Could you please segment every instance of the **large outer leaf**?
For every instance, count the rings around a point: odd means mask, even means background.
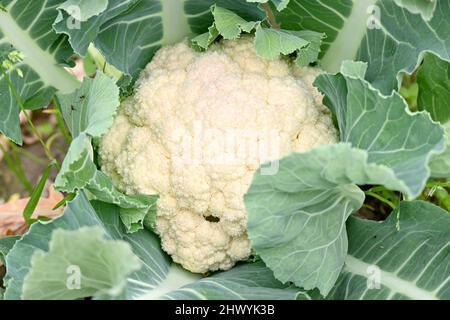
[[[120,294],[126,284],[126,277],[134,271],[140,269],[141,263],[138,257],[132,253],[131,247],[127,242],[119,240],[104,239],[104,230],[100,227],[83,227],[73,231],[59,229],[53,230],[48,252],[36,250],[31,257],[31,269],[24,280],[22,298],[28,300],[57,300],[82,298],[105,292],[112,295]],[[71,279],[70,276],[79,276],[79,279]],[[77,286],[71,289],[68,285]]]
[[[229,299],[233,300],[248,299],[310,299],[309,295],[302,290],[282,284],[274,278],[272,273],[262,262],[246,264],[236,267],[229,271],[216,274],[202,279],[201,275],[191,273],[172,263],[169,257],[161,251],[159,240],[151,234],[144,230],[131,234],[126,234],[121,230],[118,215],[119,209],[115,206],[95,201],[92,204],[111,234],[120,235],[131,244],[135,253],[143,260],[143,268],[129,276],[127,285],[124,291],[120,296],[114,297],[106,295],[98,295],[96,299],[186,299],[190,300],[207,299]]]
[[[78,86],[78,81],[57,64],[66,62],[71,53],[66,37],[58,35],[52,31],[52,23],[57,13],[55,7],[63,1],[55,0],[15,0],[11,1],[1,0],[0,5],[5,6],[6,12],[0,9],[0,52],[7,53],[18,49],[24,56],[24,60],[15,67],[20,69],[23,77],[13,70],[8,71],[8,76],[18,95],[25,107],[34,108],[46,106],[56,88],[64,92],[70,92]],[[0,131],[16,143],[21,144],[22,140],[19,124],[19,105],[3,74],[0,73],[0,90],[1,94],[0,105]]]
[[[430,174],[428,167],[429,158],[434,153],[441,153],[445,147],[444,130],[437,124],[432,122],[430,116],[426,113],[411,114],[405,101],[396,92],[388,97],[382,95],[363,80],[365,70],[363,64],[344,61],[340,75],[320,75],[315,83],[326,96],[325,103],[336,115],[338,120],[341,141],[351,143],[353,147],[367,151],[369,162],[380,164],[391,168],[397,179],[403,182],[404,188],[396,189],[405,193],[410,197],[417,197],[422,190]],[[426,137],[422,132],[427,132]]]
[[[120,222],[119,208],[113,205],[95,201],[91,205],[82,192],[67,207],[63,216],[47,224],[35,223],[30,230],[12,249],[6,259],[8,273],[5,299],[17,299],[21,297],[38,298],[71,298],[93,296],[98,299],[265,299],[310,299],[309,295],[298,289],[287,285],[283,285],[273,278],[271,271],[260,262],[241,265],[230,271],[216,274],[210,277],[199,280],[201,276],[190,273],[173,264],[166,254],[162,252],[158,238],[149,231],[144,230],[128,235]],[[68,275],[64,270],[68,262],[78,263],[81,272],[95,280],[102,279],[114,279],[114,281],[94,282],[86,278],[86,284],[92,284],[79,290],[72,290],[62,285],[66,283]],[[121,271],[117,267],[130,262],[132,268],[135,264],[135,254],[140,260],[141,268],[129,275],[123,288],[125,270]],[[106,248],[115,242],[127,251],[124,240],[130,245],[134,253],[131,257],[129,252],[120,255],[115,248]],[[94,274],[100,270],[104,275]],[[76,261],[77,257],[88,257]],[[111,266],[111,260],[118,260]]]
[[[329,71],[334,72],[338,70],[342,61],[347,60],[361,60],[369,63],[366,79],[385,94],[389,94],[392,89],[397,89],[399,85],[399,72],[406,72],[411,73],[417,66],[425,51],[430,51],[445,60],[450,60],[450,21],[448,17],[450,13],[450,0],[435,1],[436,5],[432,19],[426,20],[419,14],[411,13],[411,5],[406,8],[399,7],[393,0],[364,0],[358,1],[342,0],[338,1],[332,0],[315,1],[311,0],[291,0],[286,9],[276,14],[277,19],[283,28],[297,30],[310,30],[327,33],[327,44],[323,47],[322,66]],[[379,18],[379,21],[369,18],[368,13],[373,13],[375,18]]]
[[[163,297],[164,299],[179,300],[295,300],[312,299],[309,294],[293,286],[284,285],[274,278],[272,272],[261,262],[238,265],[229,271],[216,274],[187,285],[173,291],[166,293]]]
[[[335,287],[329,295],[328,299],[450,299],[450,215],[444,210],[427,202],[414,201],[410,202],[402,202],[397,210],[391,214],[385,222],[381,223],[352,217],[347,224],[349,235],[349,253],[342,273]]]
[[[24,279],[30,270],[31,266],[31,257],[36,250],[41,250],[47,252],[49,248],[49,244],[53,231],[60,228],[66,230],[76,230],[82,226],[100,226],[101,222],[90,205],[85,196],[81,193],[74,201],[70,202],[66,208],[63,217],[57,219],[47,224],[43,224],[39,222],[32,225],[28,233],[19,240],[10,251],[6,257],[6,261],[7,273],[5,279],[7,287],[5,294],[5,299],[19,299],[21,298]]]
[[[65,6],[59,6],[60,12],[53,26],[57,33],[63,33],[68,35],[70,43],[76,53],[82,56],[86,55],[89,45],[98,37],[100,28],[108,20],[122,13],[128,9],[134,1],[132,0],[109,0],[107,3],[107,7],[96,15],[94,15],[85,20],[77,20],[83,18],[79,16],[70,16],[75,13],[68,10],[67,2],[64,3]],[[80,11],[76,13],[83,14],[82,6],[80,6]]]
[[[396,94],[386,98],[362,79],[365,69],[364,64],[347,62],[342,67],[341,74],[320,76],[316,83],[326,95],[326,103],[337,117],[342,143],[319,147],[305,153],[293,154],[280,160],[278,173],[272,176],[261,175],[259,169],[255,175],[251,186],[244,198],[249,217],[248,231],[253,247],[278,279],[283,282],[291,281],[308,290],[316,287],[325,295],[329,292],[340,273],[347,251],[347,238],[345,222],[349,215],[363,205],[364,193],[355,185],[381,184],[390,189],[401,191],[412,197],[419,195],[429,175],[427,164],[430,155],[444,149],[443,129],[431,120],[428,114],[422,113],[413,115],[407,110],[405,102]]]
[[[128,239],[116,210],[108,211],[108,205],[100,218],[92,207],[84,193],[80,193],[66,208],[63,216],[47,224],[37,223],[33,224],[28,233],[24,235],[22,239],[17,242],[6,258],[7,273],[5,280],[7,287],[5,294],[5,299],[19,299],[24,295],[23,288],[26,280],[27,297],[35,299],[44,298],[50,298],[51,291],[57,287],[59,291],[59,297],[52,296],[51,298],[74,298],[74,291],[60,285],[66,283],[69,274],[53,268],[68,261],[74,262],[74,258],[80,254],[91,257],[88,259],[82,259],[77,262],[83,275],[83,267],[87,269],[85,275],[89,274],[96,279],[104,279],[110,277],[113,281],[96,286],[88,281],[81,297],[86,297],[96,293],[120,294],[125,284],[126,277],[129,272],[122,272],[105,262],[119,258],[118,264],[131,263],[131,269],[136,269],[135,256],[129,253],[122,242],[116,241]],[[148,249],[147,253],[152,253],[151,245],[155,246],[158,242],[150,232],[142,230],[132,237],[139,237],[145,240],[145,245]],[[65,246],[59,249],[54,247],[53,250],[65,249],[66,261],[59,262],[62,255],[60,253],[54,254],[49,246],[53,243],[56,247]],[[110,240],[115,240],[123,250],[122,254],[118,254],[114,248],[105,249],[111,244]],[[60,234],[61,230],[72,231],[74,233],[64,233],[63,239],[54,239],[53,234],[57,229]],[[93,243],[87,246],[80,234],[79,230],[84,227],[87,238]],[[65,245],[59,240],[76,240],[78,246],[73,247],[69,244]],[[103,231],[104,240],[99,238],[99,234],[86,227],[94,227]],[[39,275],[37,272],[50,273],[41,278],[37,288],[34,284]],[[28,278],[32,266],[32,259],[39,259],[36,271],[33,267],[32,273]],[[134,251],[142,244],[129,242]],[[99,268],[104,275],[93,275]],[[56,264],[48,265],[54,258]],[[36,252],[39,252],[37,258],[33,258]],[[104,254],[99,254],[100,250],[105,250]],[[102,221],[106,216],[108,223]],[[49,252],[46,258],[43,252]],[[46,283],[43,279],[51,280]],[[95,244],[100,247],[91,246]],[[137,250],[141,256],[143,254]]]

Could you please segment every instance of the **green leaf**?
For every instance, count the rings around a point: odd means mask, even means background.
[[[232,11],[224,8],[219,7],[216,5],[211,6],[211,11],[214,17],[214,24],[218,31],[220,35],[222,35],[224,39],[233,40],[238,38],[242,32],[250,33],[258,24],[258,22],[252,21],[248,22]]]
[[[95,138],[100,138],[112,125],[114,116],[120,104],[119,99],[119,90],[112,79],[100,72],[97,72],[95,79],[85,78],[80,88],[71,94],[62,94],[58,95],[61,106],[62,114],[71,133],[74,138],[78,137],[81,132]]]
[[[126,233],[120,221],[117,206],[97,201],[89,202],[84,194],[80,193],[67,207],[63,216],[47,224],[37,223],[32,226],[29,231],[14,247],[7,256],[7,289],[4,298],[9,299],[31,298],[35,299],[58,298],[82,298],[90,296],[98,299],[226,299],[312,299],[309,294],[291,285],[283,285],[273,278],[271,271],[261,262],[240,265],[229,271],[215,274],[206,278],[189,272],[172,263],[170,258],[162,251],[158,237],[145,229],[132,234]],[[70,268],[71,273],[66,273],[68,264],[79,265],[82,276],[81,283],[82,290],[71,290],[65,285],[76,268]],[[129,274],[126,279],[126,285],[122,287],[126,273],[136,266],[136,255],[139,259],[141,268]],[[93,281],[101,279],[105,282]],[[133,255],[129,250],[130,245]]]
[[[57,229],[53,231],[49,244],[48,252],[36,250],[31,257],[31,269],[24,279],[22,298],[28,300],[78,299],[104,293],[114,296],[120,294],[126,284],[126,277],[134,271],[140,269],[141,263],[138,257],[133,253],[129,244],[121,240],[110,240],[104,238],[104,230],[100,227],[83,227],[73,231]]]
[[[76,230],[81,226],[100,226],[101,222],[87,200],[84,194],[80,193],[75,200],[68,204],[62,217],[56,219],[49,223],[45,223],[39,222],[32,225],[27,233],[19,240],[15,244],[6,257],[6,263],[7,273],[4,280],[7,288],[5,294],[5,299],[9,299],[16,300],[21,298],[24,278],[30,270],[31,266],[31,257],[36,250],[48,251],[50,241],[53,231],[57,229],[72,230]]]
[[[430,174],[428,167],[428,162],[431,155],[443,152],[445,143],[444,132],[441,126],[433,122],[427,113],[419,113],[411,114],[405,101],[396,92],[389,96],[384,96],[367,82],[363,80],[364,68],[360,63],[347,61],[342,64],[341,74],[335,75],[320,75],[314,84],[327,96],[324,102],[336,116],[338,121],[341,141],[351,143],[354,148],[367,150],[369,162],[375,163],[388,167],[403,185],[394,189],[402,192],[413,198],[420,194]],[[427,131],[427,135],[422,134]]]
[[[250,18],[264,19],[264,13],[254,5],[242,1],[228,0],[188,0],[184,1],[174,0],[166,0],[162,1],[156,0],[139,1],[133,0],[109,0],[106,10],[84,21],[79,21],[62,9],[54,24],[56,32],[69,35],[69,40],[76,53],[82,56],[86,55],[90,43],[94,43],[106,59],[108,63],[135,79],[139,73],[151,59],[153,55],[161,46],[178,42],[189,35],[203,33],[213,23],[213,18],[209,8],[215,3],[229,9],[233,9],[245,19]]]
[[[36,186],[34,188],[31,194],[28,202],[24,209],[23,213],[23,217],[26,223],[29,225],[39,220],[39,216],[37,219],[33,219],[32,216],[40,199],[48,178],[51,171],[54,166],[55,166],[56,162],[51,162],[47,167],[42,174],[42,175]]]
[[[0,131],[17,144],[21,144],[22,140],[19,122],[19,115],[20,109],[17,96],[26,108],[34,109],[46,106],[56,89],[66,92],[74,90],[78,85],[78,81],[59,65],[67,62],[72,52],[66,38],[53,32],[51,24],[56,17],[57,12],[53,8],[58,1],[35,0],[31,2],[27,0],[15,0],[11,1],[1,0],[0,5],[4,6],[5,10],[0,10],[0,52],[6,54],[18,50],[24,57],[23,61],[18,62],[6,74],[0,74]],[[15,89],[8,84],[7,77]],[[16,90],[17,97],[13,94]]]
[[[269,268],[273,271],[276,278],[284,283],[290,281],[307,290],[317,288],[326,296],[338,277],[347,252],[347,236],[345,228],[345,222],[350,214],[363,206],[364,194],[355,184],[383,184],[394,189],[402,188],[402,184],[387,167],[368,163],[367,152],[351,148],[350,144],[338,144],[319,147],[307,153],[293,154],[280,160],[278,173],[272,176],[264,175],[258,170],[254,177],[250,188],[244,197],[244,200],[248,214],[248,233],[253,247]]]
[[[274,4],[277,10],[280,11],[284,10],[289,3],[290,0],[246,0],[247,2],[254,3],[268,3],[269,1]]]
[[[104,294],[119,294],[129,271],[136,270],[140,263],[136,263],[136,258],[129,250],[129,245],[122,241],[126,237],[124,228],[120,224],[119,215],[106,211],[99,217],[82,191],[74,200],[68,203],[63,216],[48,223],[39,222],[32,225],[29,231],[15,244],[6,257],[7,274],[5,278],[6,290],[4,299],[20,299],[25,293],[30,298],[51,298],[47,295],[55,294],[54,290],[59,290],[58,297],[75,298],[77,290],[72,290],[60,284],[66,284],[70,275],[62,264],[76,260],[81,271],[85,271],[87,276],[94,272],[92,281],[109,277],[112,281],[97,287],[93,286],[76,297],[87,297],[97,292],[94,287]],[[107,225],[102,222],[103,217],[109,217],[110,221],[115,221],[114,225]],[[49,274],[40,278],[39,273],[44,264],[48,266],[41,271]],[[32,261],[36,252],[38,252],[37,260]],[[138,233],[150,234],[147,230]],[[56,259],[55,264],[47,264]],[[92,285],[88,280],[84,285]],[[37,269],[33,269],[37,262]],[[43,282],[46,278],[50,282]],[[58,235],[55,240],[55,231]],[[37,287],[33,286],[36,280]],[[102,274],[98,273],[99,267]],[[121,252],[118,256],[115,252]],[[95,267],[87,267],[88,264]],[[75,269],[71,268],[71,274]],[[60,253],[61,249],[65,253]],[[58,263],[62,263],[60,268]]]
[[[253,3],[247,3],[246,1],[224,0],[187,0],[184,7],[186,15],[188,19],[188,23],[193,34],[202,34],[214,23],[214,17],[211,11],[211,7],[215,5],[222,8],[230,10],[246,21],[261,21],[265,19],[266,15],[264,11],[259,9],[257,4]]]
[[[405,3],[406,8],[398,6],[394,0],[377,0],[345,1],[323,0],[319,2],[312,0],[290,0],[286,8],[280,12],[274,12],[276,19],[283,29],[294,30],[310,30],[326,34],[327,38],[322,47],[320,66],[328,72],[337,72],[340,68],[341,63],[346,60],[356,60],[368,62],[368,69],[365,78],[384,94],[390,94],[392,90],[400,88],[402,73],[406,72],[411,74],[419,65],[425,52],[431,52],[446,61],[450,61],[450,39],[448,31],[450,27],[450,1],[435,1],[430,6],[436,6],[434,13],[427,21],[419,14],[412,13],[413,3],[418,4],[425,1],[396,1]],[[421,10],[427,17],[432,10]]]
[[[220,35],[214,23],[213,25],[208,28],[208,32],[205,33],[197,36],[191,39],[191,42],[194,47],[196,47],[201,50],[206,50],[217,38]]]
[[[143,224],[146,217],[149,214],[155,215],[154,209],[158,196],[153,195],[126,195],[118,191],[107,176],[97,168],[93,161],[92,139],[83,132],[78,137],[73,140],[59,173],[55,181],[55,186],[58,190],[71,193],[77,190],[86,190],[94,198],[105,202],[119,205],[122,209],[121,214],[123,222],[129,232],[134,232],[143,228]]]
[[[201,275],[188,272],[172,262],[170,258],[162,251],[159,241],[156,236],[146,230],[142,230],[132,234],[122,233],[122,238],[130,243],[135,253],[142,261],[142,268],[129,276],[127,285],[122,295],[114,297],[106,295],[97,295],[96,299],[118,299],[135,300],[164,299],[209,300],[222,299],[231,300],[252,299],[256,300],[263,299],[311,299],[310,294],[292,286],[282,284],[274,278],[272,273],[262,262],[243,264],[235,267],[230,271],[218,273],[205,278]],[[100,202],[94,201],[93,206],[105,225],[112,233],[117,232],[117,228],[120,224],[118,220],[118,207]]]
[[[291,31],[279,29],[263,28],[260,21],[247,21],[234,12],[216,5],[212,5],[211,10],[214,17],[214,21],[213,25],[209,27],[208,32],[192,39],[193,45],[202,49],[206,49],[220,34],[224,39],[233,40],[239,38],[242,32],[249,33],[255,30],[255,48],[258,55],[266,59],[273,59],[278,58],[281,54],[286,55],[297,53],[297,57],[296,61],[300,67],[316,61],[319,54],[321,42],[325,35],[308,31]]]
[[[327,298],[332,299],[370,300],[403,299],[423,300],[436,299],[450,300],[450,280],[449,276],[450,260],[450,235],[448,231],[450,227],[450,215],[444,210],[428,202],[413,201],[401,203],[399,208],[391,214],[385,222],[381,223],[374,221],[364,220],[354,217],[350,218],[347,224],[349,236],[349,250],[342,273],[336,285]]]
[[[16,242],[16,241],[20,239],[20,236],[9,236],[1,238],[0,239],[0,265],[3,261],[4,263],[4,258],[8,253],[14,245]]]
[[[256,29],[255,40],[255,48],[258,55],[266,59],[273,59],[278,58],[281,54],[288,55],[309,45],[309,42],[287,31],[274,29],[263,28],[259,25]]]
[[[305,40],[309,42],[307,46],[299,49],[297,53],[297,57],[295,61],[298,66],[303,67],[307,66],[312,63],[317,62],[321,49],[322,43],[326,37],[325,34],[307,30],[301,31],[289,31],[293,34],[300,38]]]
[[[90,17],[96,16],[105,11],[108,5],[108,0],[98,0],[94,1],[86,0],[68,0],[63,3],[56,8],[60,10],[65,10],[68,14],[72,15],[80,21],[87,21]]]
[[[63,162],[61,169],[56,178],[54,186],[58,190],[64,192],[72,193],[78,190],[85,188],[94,177],[96,173],[97,169],[93,161],[93,150],[90,137],[84,133],[81,133],[78,137],[73,140]]]
[[[450,179],[450,121],[445,125],[446,133],[446,150],[442,153],[437,155],[433,155],[430,161],[431,176],[435,178],[445,178]]]
[[[424,110],[428,111],[433,119],[444,124],[445,122],[450,121],[450,63],[440,59],[434,55],[430,54],[426,54],[422,65],[417,74],[417,82],[419,86],[418,105],[419,110]]]
[[[128,10],[137,1],[129,0],[89,1],[79,0],[73,0],[70,2],[79,2],[84,7],[88,7],[88,10],[74,10],[73,4],[65,3],[58,8],[60,11],[58,16],[55,20],[53,26],[54,30],[58,33],[68,35],[70,44],[76,53],[84,57],[90,44],[95,41],[99,34],[101,26],[111,19]],[[106,4],[105,8],[102,7]]]
[[[407,9],[408,10],[412,13],[416,13],[414,14],[420,13],[425,20],[427,20],[431,19],[433,15],[436,8],[436,3],[439,1],[429,0],[395,0],[396,4]]]
[[[104,202],[118,205],[120,208],[120,217],[127,231],[131,233],[143,229],[144,223],[147,219],[154,220],[156,217],[156,203],[158,199],[158,195],[126,195],[118,191],[113,185],[110,178],[101,171],[97,170],[93,178],[85,188],[94,198]],[[152,229],[151,224],[146,226]]]
[[[128,196],[118,191],[113,185],[111,180],[102,172],[98,170],[94,160],[93,138],[100,138],[112,125],[114,116],[119,106],[119,90],[112,79],[99,72],[94,79],[86,78],[81,87],[73,93],[59,96],[63,116],[71,133],[75,137],[71,144],[55,182],[55,187],[60,191],[72,193],[78,190],[86,190],[94,198],[109,203],[116,204],[122,208],[121,214],[123,222],[130,233],[143,228],[143,224],[147,214],[155,214],[153,208],[157,200],[158,196]]]
[[[444,141],[442,128],[431,120],[427,113],[410,114],[404,101],[396,94],[386,97],[363,80],[365,67],[362,63],[345,62],[339,75],[320,75],[315,84],[326,94],[325,103],[336,114],[342,143],[318,147],[306,153],[295,153],[280,160],[278,173],[272,176],[264,175],[258,170],[244,199],[248,215],[248,233],[254,249],[281,282],[292,282],[306,290],[318,288],[324,296],[330,291],[339,275],[347,253],[347,236],[344,224],[350,214],[363,206],[364,194],[356,185],[382,185],[389,189],[403,192],[412,197],[420,194],[429,176],[427,164],[431,154],[443,151]]]
[[[282,284],[274,278],[272,272],[266,267],[262,261],[258,262],[238,265],[229,271],[216,274],[210,277],[204,278],[176,289],[169,291],[171,288],[157,288],[162,291],[151,292],[143,298],[159,299],[182,300],[311,300],[311,295],[296,287]],[[175,277],[179,274],[185,272],[176,266],[172,266],[167,278]],[[163,295],[157,295],[165,292]]]

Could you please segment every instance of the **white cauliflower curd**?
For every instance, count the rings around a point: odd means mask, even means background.
[[[163,249],[185,268],[196,273],[229,269],[238,261],[247,259],[252,251],[246,232],[247,219],[243,196],[250,185],[254,172],[265,160],[275,160],[295,151],[304,151],[318,145],[336,142],[337,136],[330,115],[321,103],[321,95],[311,84],[318,72],[311,68],[300,69],[283,57],[270,62],[257,56],[250,35],[235,41],[223,41],[212,46],[207,52],[201,53],[189,47],[187,41],[160,49],[138,79],[133,96],[124,101],[112,127],[102,140],[100,151],[102,170],[110,176],[118,188],[129,194],[159,194],[156,223],[156,231],[161,237]]]

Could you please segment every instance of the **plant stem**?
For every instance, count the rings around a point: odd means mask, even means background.
[[[62,134],[65,141],[69,146],[72,140],[71,136],[67,128],[62,115],[61,107],[57,98],[54,96],[52,100],[55,110],[55,114],[57,121],[58,126]]]
[[[3,68],[3,67],[0,63],[0,71],[1,71],[11,90],[14,96],[30,127],[33,133],[35,134],[43,148],[46,155],[49,159],[51,161],[55,161],[58,171],[60,168],[60,166],[56,160],[55,157],[49,149],[48,149],[43,140],[42,137],[33,123],[25,108],[20,99],[14,86],[11,82],[7,74]]]
[[[392,209],[396,209],[396,207],[394,203],[375,193],[368,191],[366,191],[365,194],[366,196],[370,196],[386,204],[392,208]]]
[[[271,8],[269,3],[264,3],[263,2],[262,7],[266,13],[267,19],[267,20],[272,27],[272,28],[276,29],[280,29],[280,25],[278,24]]]

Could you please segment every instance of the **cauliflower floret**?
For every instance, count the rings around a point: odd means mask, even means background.
[[[186,42],[161,49],[142,73],[135,89],[135,94],[124,102],[114,124],[102,141],[100,151],[102,170],[112,177],[118,188],[129,194],[159,194],[156,223],[156,228],[161,238],[163,249],[185,268],[193,272],[203,273],[209,271],[230,269],[236,262],[249,257],[252,248],[246,233],[247,218],[243,197],[251,183],[254,172],[263,162],[280,158],[296,151],[305,151],[317,145],[337,142],[337,134],[329,114],[321,103],[321,95],[311,84],[317,72],[311,68],[299,69],[283,58],[271,61],[257,57],[250,35],[235,41],[223,41],[214,45],[205,53],[199,53],[190,48]]]

